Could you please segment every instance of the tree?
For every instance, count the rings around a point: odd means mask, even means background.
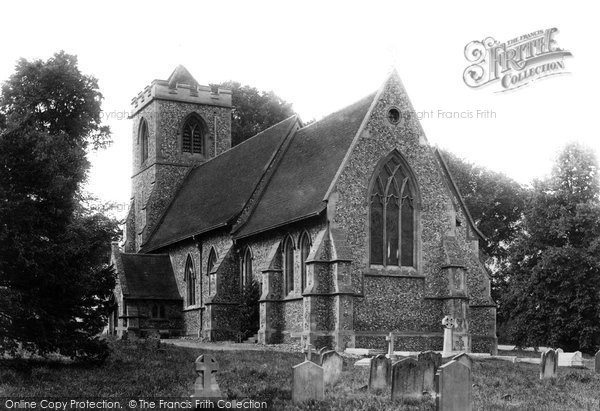
[[[508,249],[519,233],[527,195],[527,190],[518,183],[504,175],[470,163],[447,151],[443,151],[444,157],[447,161],[451,173],[477,226],[488,239],[480,244],[484,260],[492,275],[492,297],[500,303],[506,287],[506,279],[503,274],[508,260]]]
[[[510,279],[506,301],[509,334],[513,343],[522,346],[537,346],[544,345],[560,347],[569,351],[579,350],[591,352],[600,347],[600,193],[597,161],[592,151],[577,144],[568,144],[560,154],[549,179],[535,182],[533,194],[524,218],[524,229],[509,250],[509,263],[507,274]]]
[[[247,85],[242,86],[239,82],[229,81],[223,83],[210,85],[213,89],[218,87],[232,89],[232,146],[236,145],[269,127],[293,115],[292,104],[285,101],[272,92],[259,91],[255,88]]]
[[[81,205],[81,186],[85,179],[89,164],[86,158],[86,149],[104,147],[109,141],[109,129],[100,125],[101,97],[96,78],[82,74],[77,67],[77,58],[60,51],[47,61],[19,59],[14,74],[3,84],[0,99],[0,250],[0,351],[15,353],[19,345],[24,349],[42,354],[57,350],[64,355],[101,358],[106,352],[105,347],[94,338],[100,331],[108,313],[107,299],[114,287],[114,273],[106,263],[111,240],[118,239],[117,221],[87,211]]]

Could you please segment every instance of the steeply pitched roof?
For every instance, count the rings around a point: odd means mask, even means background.
[[[133,298],[166,299],[181,299],[173,272],[170,259],[168,254],[133,254],[121,253],[122,269],[123,273],[119,273],[119,277],[121,281],[125,280],[126,286],[122,288],[126,297]]]
[[[186,84],[194,87],[198,86],[198,83],[188,70],[182,65],[178,65],[171,75],[169,77],[167,81],[170,88],[176,88],[177,84]]]
[[[292,116],[212,159],[192,169],[146,243],[139,252],[147,252],[228,224],[238,216],[278,150],[298,120],[296,116]]]
[[[244,237],[320,213],[325,207],[323,199],[333,179],[373,101],[375,94],[371,95],[296,132],[279,165],[273,174],[250,217],[233,235],[237,238]]]

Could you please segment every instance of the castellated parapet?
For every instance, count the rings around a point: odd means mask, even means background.
[[[215,93],[209,86],[200,85],[183,66],[178,66],[167,80],[155,80],[136,96],[132,100],[132,160],[133,168],[131,206],[128,216],[125,248],[126,252],[137,252],[156,226],[161,216],[191,168],[207,161],[231,148],[231,120],[232,98],[231,90],[219,88]],[[183,136],[186,125],[193,118],[201,131],[201,150],[186,150]]]

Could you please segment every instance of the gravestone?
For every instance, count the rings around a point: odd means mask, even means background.
[[[417,360],[410,358],[405,358],[392,365],[392,378],[391,382],[392,386],[391,391],[391,399],[394,400],[406,397],[421,398],[423,391],[423,377]]]
[[[370,363],[369,384],[368,383],[369,390],[387,390],[390,388],[391,376],[391,360],[384,355],[380,354],[372,358]]]
[[[465,365],[459,362],[452,360],[439,368],[436,374],[437,397],[436,398],[436,409],[440,411],[472,411],[472,397],[471,370]]]
[[[559,348],[555,350],[557,354],[565,353],[563,352],[565,351],[561,348]]]
[[[435,393],[435,388],[434,381],[437,370],[442,364],[442,358],[441,354],[433,351],[426,351],[418,354],[418,364],[421,370],[423,378],[423,391],[431,393]]]
[[[160,339],[161,341],[160,335],[158,330],[151,330],[150,332],[149,330],[146,340],[146,344],[149,348],[156,349],[160,348]]]
[[[321,365],[323,369],[324,377],[324,385],[334,385],[340,377],[342,372],[343,366],[343,359],[340,354],[333,350],[322,352],[321,357]]]
[[[199,356],[195,361],[196,369],[198,376],[194,384],[194,392],[191,397],[194,398],[221,398],[221,393],[216,378],[216,373],[219,369],[218,363],[212,355],[208,354],[204,354]]]
[[[557,360],[558,366],[567,367],[582,367],[584,366],[582,354],[580,351],[570,353],[564,352],[557,352]]]
[[[446,357],[451,355],[453,350],[453,330],[457,325],[456,319],[451,316],[445,316],[442,320],[442,324],[444,327],[444,332],[443,351],[442,356]]]
[[[595,371],[596,373],[600,373],[600,349],[595,355]]]
[[[394,336],[392,332],[391,331],[387,337],[386,335],[386,340],[388,343],[388,351],[386,356],[389,358],[393,358],[394,356]]]
[[[292,400],[295,402],[310,400],[324,400],[324,373],[322,367],[309,360],[307,360],[299,364],[292,367]]]
[[[554,378],[556,377],[557,368],[558,364],[556,352],[552,349],[550,349],[541,354],[540,371],[540,379],[542,380]]]
[[[462,353],[457,355],[452,359],[455,361],[460,362],[467,366],[470,370],[472,370],[473,360],[470,356],[465,353]]]
[[[322,347],[318,350],[318,355],[322,362],[322,355],[325,351],[326,352],[331,350],[327,348],[329,347],[324,346]]]

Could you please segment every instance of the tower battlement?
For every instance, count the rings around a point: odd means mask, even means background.
[[[232,90],[219,88],[217,92],[213,92],[210,86],[195,84],[176,83],[170,84],[168,80],[154,80],[151,84],[147,86],[135,97],[131,100],[132,108],[131,115],[134,115],[154,99],[166,100],[209,105],[231,108],[232,104]]]

